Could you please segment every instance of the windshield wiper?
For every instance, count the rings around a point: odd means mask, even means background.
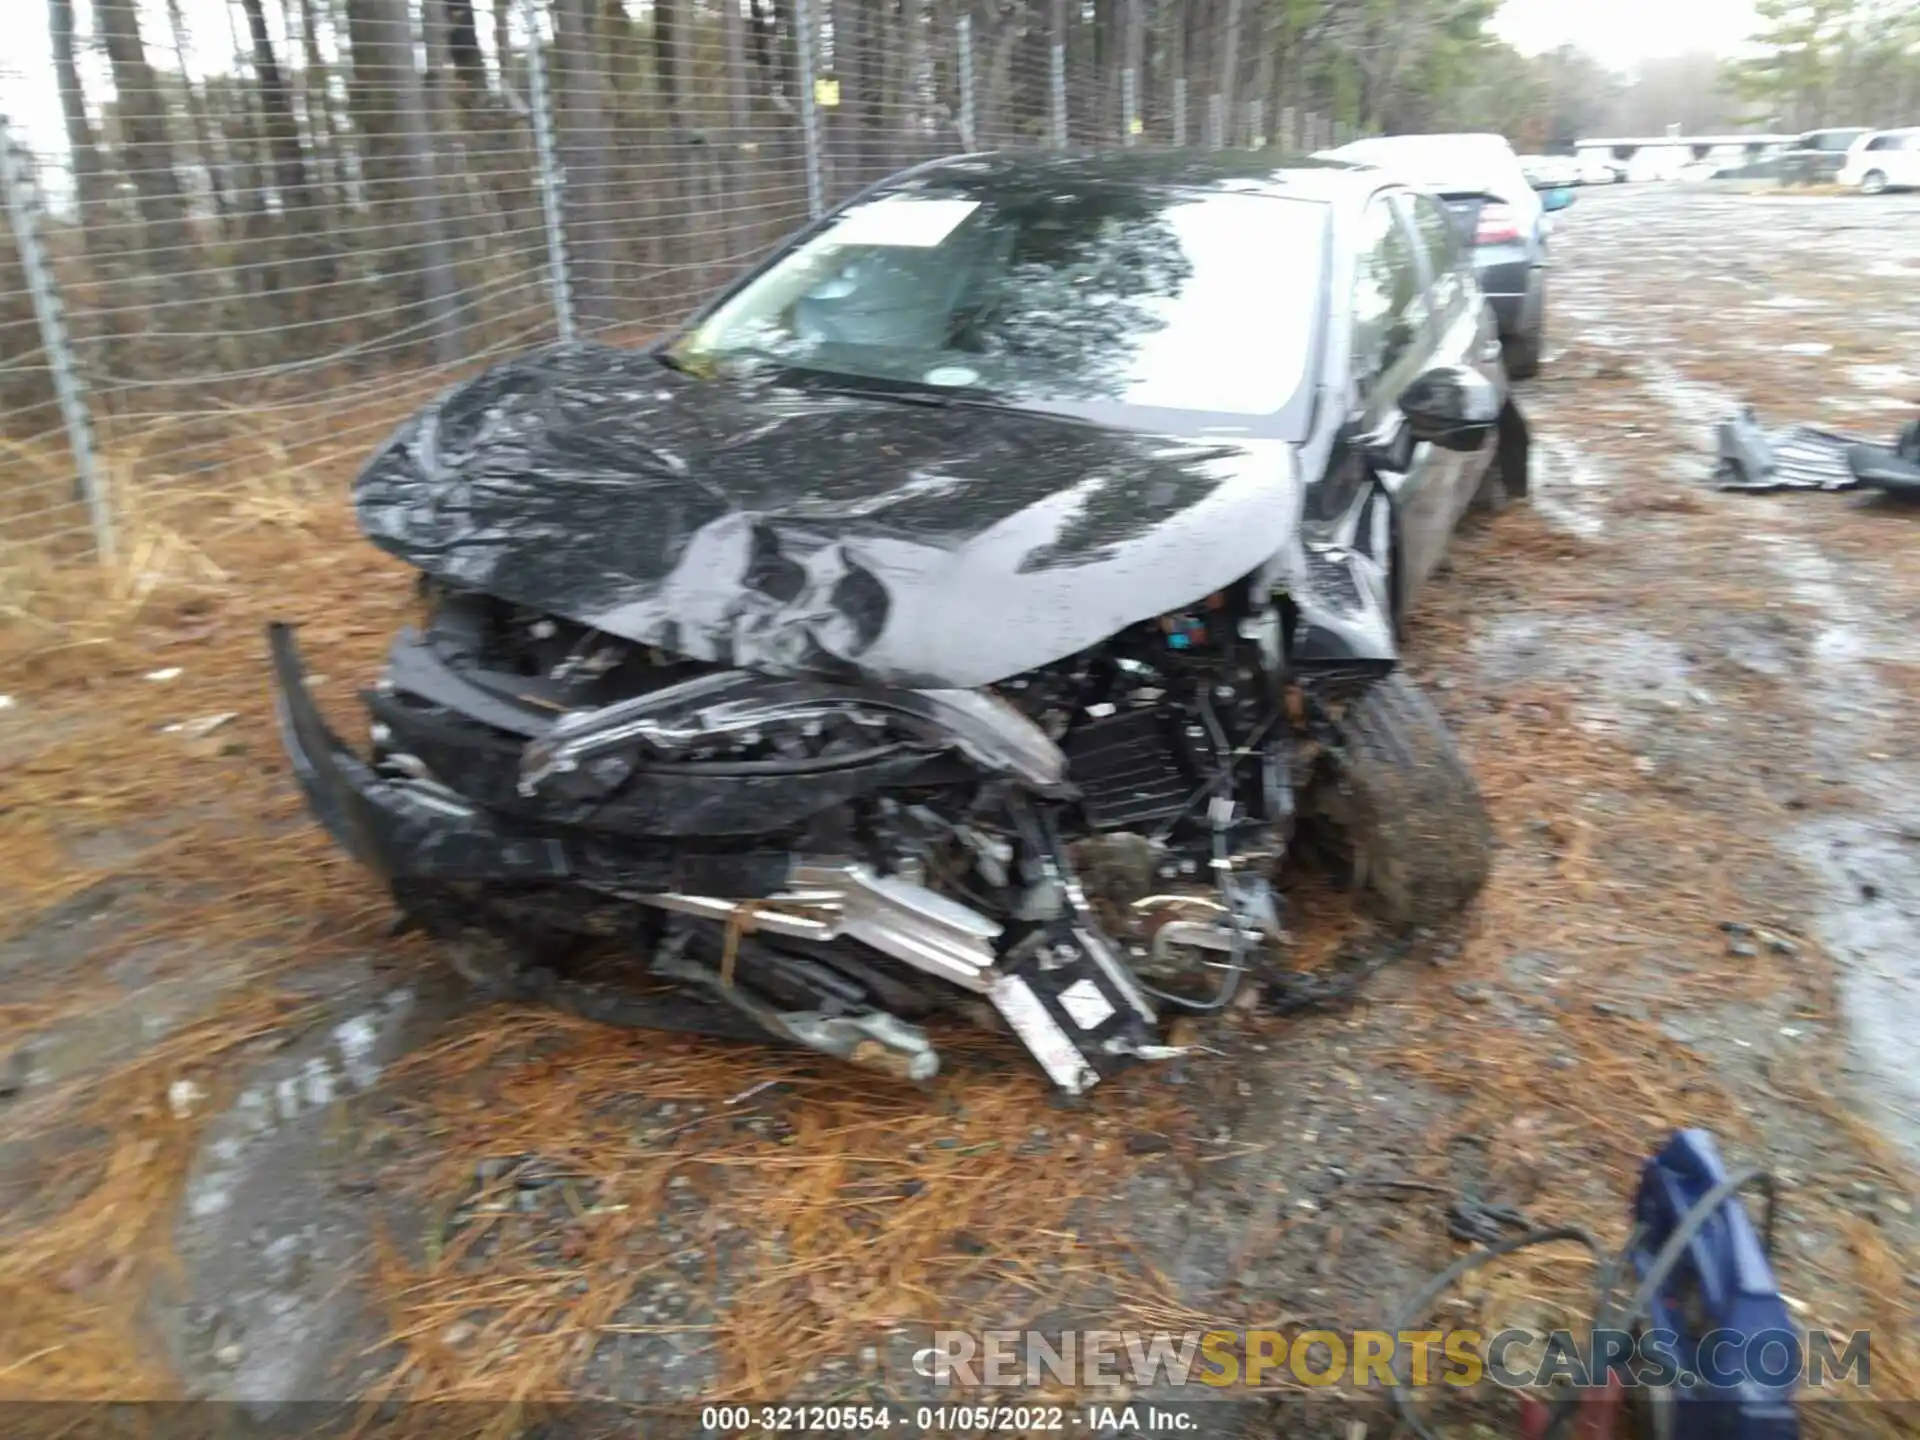
[[[855,398],[931,408],[971,408],[987,410],[1049,412],[976,389],[937,386],[915,381],[882,380],[801,367],[770,351],[743,348],[718,357],[717,373],[725,374],[727,361],[742,360],[784,371],[786,383],[800,389]],[[697,368],[663,350],[654,357],[667,368],[699,378],[707,378],[703,368]]]
[[[908,382],[891,382],[874,385],[861,384],[828,376],[817,382],[810,382],[812,388],[855,397],[935,408],[974,408],[1004,410],[1015,410],[1028,408],[998,396],[983,391],[919,385]]]

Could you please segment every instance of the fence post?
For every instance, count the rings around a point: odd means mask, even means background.
[[[979,149],[975,133],[974,80],[971,16],[963,15],[958,18],[959,80],[960,92],[959,127],[964,145],[970,151]]]
[[[1296,110],[1293,106],[1282,107],[1280,118],[1280,146],[1287,153],[1298,153],[1298,138]]]
[[[523,0],[522,11],[528,34],[528,75],[530,116],[534,133],[545,234],[549,287],[553,301],[558,339],[571,345],[577,337],[569,270],[564,234],[561,189],[564,180],[556,159],[550,95],[546,74],[540,0]]]
[[[1208,146],[1213,149],[1222,149],[1225,143],[1225,119],[1226,105],[1224,95],[1216,91],[1208,96]]]
[[[795,0],[795,43],[797,52],[805,168],[810,218],[818,220],[825,211],[819,147],[819,129],[815,90],[815,63],[811,0]]]
[[[1248,131],[1250,148],[1263,149],[1267,143],[1267,137],[1265,131],[1265,103],[1263,99],[1256,99],[1248,102]]]
[[[1186,79],[1184,76],[1173,79],[1173,143],[1176,148],[1184,148],[1187,143],[1187,118],[1188,104]]]
[[[1065,77],[1066,51],[1065,41],[1066,9],[1065,0],[1054,0],[1052,11],[1052,31],[1050,55],[1050,103],[1053,148],[1064,149],[1068,143],[1068,130]]]
[[[78,494],[88,507],[96,556],[102,564],[112,563],[116,552],[111,512],[94,450],[90,412],[82,389],[60,306],[60,297],[39,239],[37,222],[38,203],[32,180],[14,145],[5,116],[0,114],[0,183],[6,191],[6,204],[76,472]]]

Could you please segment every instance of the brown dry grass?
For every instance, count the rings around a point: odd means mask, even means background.
[[[1052,1164],[1023,1165],[1014,1153],[1046,1106],[1044,1084],[995,1042],[952,1034],[944,1047],[961,1071],[927,1091],[881,1086],[754,1051],[733,1051],[714,1064],[700,1045],[669,1046],[550,1016],[520,1015],[465,1031],[408,1066],[430,1078],[443,1167],[427,1188],[458,1194],[479,1156],[535,1152],[598,1178],[598,1198],[556,1237],[548,1220],[470,1224],[438,1251],[411,1262],[390,1246],[382,1260],[396,1335],[409,1343],[409,1363],[395,1382],[433,1399],[559,1394],[642,1280],[672,1271],[673,1243],[659,1236],[659,1218],[680,1196],[688,1242],[707,1253],[705,1285],[723,1284],[711,1256],[729,1249],[732,1294],[704,1322],[723,1361],[721,1399],[791,1394],[796,1376],[825,1357],[849,1355],[884,1328],[953,1313],[955,1305],[1046,1309],[1056,1288],[1114,1258],[1075,1233],[1069,1216],[1118,1182],[1129,1161],[1113,1113],[1124,1107],[1130,1128],[1165,1122],[1147,1094],[1123,1085],[1114,1101],[1075,1123]],[[695,1115],[660,1140],[636,1129],[622,1105],[637,1093]],[[985,1047],[1000,1065],[970,1074],[968,1050]],[[477,1261],[471,1247],[490,1232],[499,1247]],[[780,1122],[748,1129],[748,1118]]]
[[[730,1264],[732,1292],[706,1308],[729,1396],[789,1395],[809,1368],[897,1322],[1044,1311],[1078,1285],[1118,1292],[1134,1316],[1194,1318],[1113,1239],[1084,1238],[1067,1222],[1153,1160],[1126,1153],[1131,1129],[1183,1135],[1194,1121],[1148,1082],[1115,1084],[1070,1119],[1045,1112],[1041,1083],[1001,1041],[955,1036],[956,1069],[928,1095],[851,1079],[778,1054],[629,1035],[545,1014],[496,1009],[465,1023],[394,1076],[420,1098],[408,1129],[417,1195],[443,1205],[487,1156],[537,1151],[595,1176],[601,1197],[557,1237],[508,1218],[430,1240],[392,1235],[381,1250],[378,1283],[403,1360],[389,1385],[415,1397],[536,1399],[563,1394],[629,1297],[674,1260],[654,1221],[673,1191],[691,1188],[707,1248],[742,1246],[755,1262]],[[386,422],[295,445],[253,436],[255,484],[145,486],[151,451],[114,452],[127,559],[107,576],[66,565],[12,570],[0,650],[15,706],[0,737],[9,828],[0,896],[22,918],[99,883],[103,868],[82,858],[90,836],[146,830],[160,840],[118,866],[147,885],[142,936],[269,946],[255,986],[166,1045],[70,1091],[63,1119],[101,1124],[110,1138],[82,1158],[75,1204],[9,1228],[0,1257],[0,1394],[85,1399],[168,1393],[175,1383],[140,1335],[137,1303],[167,1271],[167,1232],[196,1128],[166,1111],[166,1084],[188,1075],[216,1090],[251,1042],[290,1019],[276,973],[355,948],[414,955],[382,937],[384,899],[299,816],[269,723],[260,625],[270,617],[299,620],[310,667],[339,718],[407,604],[402,572],[357,538],[342,494],[345,474]],[[1497,980],[1499,959],[1524,945],[1580,956],[1583,981],[1604,978],[1622,931],[1690,946],[1701,994],[1789,984],[1830,1006],[1830,975],[1730,967],[1712,947],[1712,921],[1730,912],[1738,861],[1762,836],[1729,837],[1614,747],[1572,726],[1567,695],[1537,686],[1463,729],[1509,849],[1468,933],[1460,973]],[[1390,1062],[1458,1096],[1461,1119],[1499,1142],[1502,1172],[1535,1195],[1541,1218],[1582,1220],[1613,1240],[1639,1157],[1678,1116],[1748,1139],[1750,1099],[1652,1026],[1572,1014],[1563,1027],[1576,1068],[1554,1072],[1541,1044],[1445,998],[1415,1013]],[[1601,547],[1560,535],[1524,509],[1497,519],[1497,562],[1465,563],[1468,586],[1543,589],[1567,607],[1606,598]],[[1881,1235],[1853,1234],[1854,1271],[1829,1283],[1894,1336],[1911,1319]],[[1,1018],[16,1035],[105,994],[101,955],[37,993],[13,998]],[[1585,1271],[1550,1257],[1489,1279],[1490,1304],[1543,1295],[1578,1310]],[[1300,908],[1302,964],[1318,964],[1354,926],[1344,905],[1310,893]],[[1876,1166],[1892,1164],[1816,1078],[1799,1096]],[[1443,660],[1466,638],[1463,611],[1442,599],[1420,618],[1430,654]],[[1910,1338],[1876,1350],[1876,1394],[1917,1392]],[[638,1127],[620,1109],[635,1096],[692,1107],[699,1125]],[[1618,846],[1630,831],[1664,837],[1665,871],[1637,874]],[[1520,841],[1550,815],[1558,854],[1551,870],[1528,870]],[[1013,1153],[1039,1113],[1065,1147],[1038,1164]],[[237,718],[198,742],[164,727],[226,711]],[[1629,793],[1629,807],[1602,813],[1584,802],[1598,791]],[[772,1128],[740,1125],[730,1100],[779,1080],[742,1107]]]

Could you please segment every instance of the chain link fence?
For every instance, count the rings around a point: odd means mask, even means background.
[[[48,73],[0,69],[0,145],[7,210],[0,255],[0,566],[114,559],[163,538],[183,496],[271,506],[292,487],[337,486],[401,416],[451,380],[528,346],[578,338],[633,344],[669,326],[799,226],[894,170],[944,154],[1019,147],[1198,146],[1313,150],[1350,137],[1318,110],[1275,36],[1247,34],[1238,0],[541,0],[90,0],[49,0]]]

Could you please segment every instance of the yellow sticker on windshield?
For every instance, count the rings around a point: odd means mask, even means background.
[[[840,83],[836,78],[817,78],[814,85],[815,104],[825,107],[837,107],[840,102]]]

